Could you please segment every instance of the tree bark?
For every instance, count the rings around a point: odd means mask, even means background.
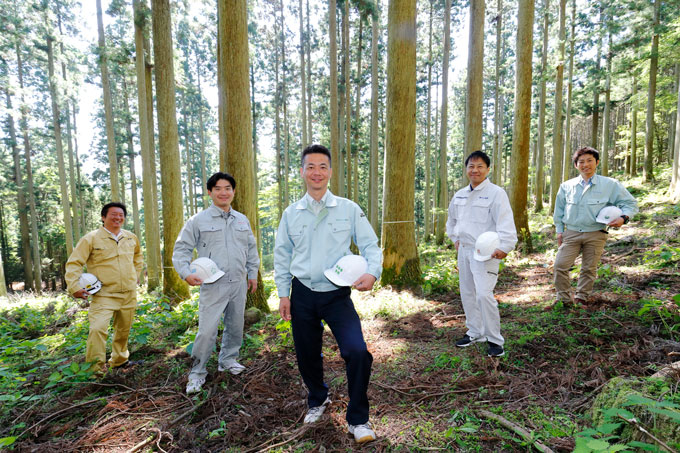
[[[482,129],[483,85],[484,77],[483,73],[484,53],[484,32],[485,0],[470,0],[470,23],[468,47],[467,74],[467,88],[464,141],[464,159],[473,152],[482,149]],[[467,173],[463,171],[461,180],[463,185],[468,183]]]
[[[59,103],[54,66],[53,38],[48,35],[47,42],[48,64],[49,86],[51,100],[55,143],[57,155],[58,168],[60,183],[61,200],[63,215],[67,253],[69,257],[73,249],[72,221],[69,204],[69,198],[65,165],[63,151],[63,147],[61,131]]]
[[[534,5],[533,0],[519,0],[518,7],[518,23],[516,43],[516,75],[513,138],[511,161],[511,182],[510,200],[519,239],[531,250],[531,238],[528,224],[527,205],[528,170],[529,165],[531,109],[532,65],[533,33]]]
[[[25,196],[26,188],[24,184],[18,145],[17,141],[15,125],[13,114],[13,108],[9,89],[6,89],[6,103],[8,115],[8,124],[10,145],[12,152],[14,167],[14,182],[16,187],[17,203],[17,212],[19,217],[21,244],[21,255],[23,263],[24,279],[24,290],[33,290],[34,284],[33,268],[30,241],[30,236],[27,205]]]
[[[257,179],[252,142],[252,119],[250,115],[249,66],[247,20],[247,0],[219,0],[218,4],[220,31],[225,58],[221,61],[218,70],[224,72],[221,78],[228,102],[224,114],[227,152],[227,166],[238,179],[237,191],[232,206],[248,217],[256,238],[259,237],[259,221],[257,205]],[[258,286],[256,292],[248,295],[247,306],[254,306],[268,314],[269,310],[265,297],[261,274],[258,271]]]
[[[161,177],[164,235],[163,273],[164,277],[164,293],[173,301],[183,300],[189,297],[188,284],[179,277],[172,264],[172,253],[175,241],[179,234],[184,223],[179,149],[175,99],[175,83],[173,62],[172,29],[169,0],[152,0],[153,41],[156,71],[156,88],[159,142],[161,166]]]
[[[610,137],[610,125],[611,107],[610,103],[611,91],[611,70],[613,54],[612,49],[612,35],[610,31],[608,35],[608,48],[606,70],[607,72],[605,86],[605,99],[602,136],[601,165],[601,173],[604,177],[609,175],[609,159]]]
[[[379,83],[378,76],[378,44],[380,25],[380,11],[377,7],[373,13],[372,20],[371,57],[371,114],[370,137],[370,166],[369,171],[370,175],[369,182],[369,220],[374,230],[379,232],[378,223],[379,223],[378,216],[379,185],[378,178],[379,168],[378,131],[379,133],[378,90]]]
[[[601,27],[602,27],[604,11],[602,5],[599,5],[599,26],[597,33],[598,41],[597,45],[596,68],[594,85],[593,102],[591,141],[591,147],[597,149],[598,147],[599,113],[599,98],[600,92],[599,79],[599,75],[601,67],[602,37]]]
[[[432,232],[431,223],[431,211],[430,207],[432,202],[431,193],[431,133],[432,107],[431,103],[432,93],[432,74],[433,54],[432,50],[433,30],[434,0],[429,0],[429,18],[428,41],[427,78],[426,129],[425,152],[425,193],[423,198],[424,210],[424,238],[426,242],[429,241]]]
[[[548,38],[549,28],[550,4],[550,0],[545,0],[544,8],[543,39],[541,61],[540,91],[538,120],[537,164],[536,183],[534,188],[535,202],[535,212],[540,212],[543,208],[543,194],[545,186],[544,166],[545,158],[545,129],[547,70]]]
[[[303,150],[309,143],[308,139],[307,120],[306,91],[306,75],[305,52],[305,42],[303,4],[303,0],[299,0],[299,18],[300,50],[299,48],[300,56],[300,74],[301,84],[300,101],[302,137],[301,150]]]
[[[500,142],[500,137],[502,133],[501,112],[500,99],[501,101],[501,59],[504,53],[502,50],[503,41],[502,36],[502,30],[503,4],[502,0],[497,0],[497,7],[495,20],[496,22],[495,76],[494,80],[495,84],[494,95],[494,136],[493,149],[492,178],[494,183],[500,186],[500,161],[499,156],[501,151]]]
[[[128,154],[128,158],[130,169],[131,196],[133,216],[133,228],[135,235],[139,238],[141,238],[141,228],[138,201],[137,188],[137,181],[135,165],[135,157],[133,141],[132,126],[132,113],[130,109],[128,95],[129,97],[127,77],[124,73],[122,78],[123,94],[124,107],[126,112],[125,119],[126,134]]]
[[[96,0],[98,32],[98,44],[99,60],[103,92],[103,96],[105,113],[105,123],[109,164],[109,170],[111,190],[111,201],[120,201],[121,198],[118,175],[118,166],[114,133],[114,129],[113,112],[109,76],[107,64],[107,52],[106,48],[102,14],[101,0]]]
[[[330,118],[331,142],[330,144],[332,165],[339,167],[339,142],[338,119],[338,91],[337,68],[337,24],[336,15],[337,13],[336,0],[329,0],[328,15],[329,13],[329,35],[330,43],[329,47],[330,67]],[[332,175],[330,183],[331,190],[335,195],[340,195],[340,168],[336,168]]]
[[[387,92],[385,172],[382,234],[384,259],[383,263],[382,284],[400,287],[415,287],[422,281],[415,238],[414,199],[415,155],[416,79],[416,0],[390,0],[388,14],[388,37]]]
[[[673,152],[672,174],[670,190],[671,198],[674,203],[680,202],[680,84],[679,82],[677,93],[678,95],[675,120],[675,128]],[[676,62],[676,71],[680,73],[680,64]]]
[[[448,85],[449,57],[451,45],[450,33],[451,11],[451,0],[445,0],[444,43],[442,74],[442,84],[441,109],[439,147],[439,185],[437,205],[439,211],[437,216],[436,235],[436,242],[441,245],[444,241],[445,235],[446,211],[448,204],[447,150],[448,110]]]
[[[645,163],[643,167],[643,175],[645,182],[651,182],[655,180],[653,169],[654,165],[653,158],[654,122],[654,118],[656,91],[658,62],[659,40],[659,34],[658,29],[660,21],[660,16],[661,0],[655,0],[654,5],[654,21],[653,25],[654,31],[651,50],[649,74],[649,82],[647,104],[645,146]]]
[[[559,47],[558,56],[559,60],[557,65],[556,76],[553,134],[553,165],[551,177],[551,189],[550,212],[554,212],[555,199],[562,179],[563,172],[562,168],[563,152],[563,89],[564,70],[566,21],[565,15],[566,9],[566,0],[559,0]]]
[[[565,142],[563,157],[563,173],[562,180],[565,181],[569,179],[571,148],[571,130],[573,83],[573,72],[575,52],[575,43],[576,37],[575,33],[576,21],[576,7],[575,0],[572,0],[571,30],[570,35],[570,44],[569,71],[567,89],[567,102],[565,136],[564,142]]]
[[[146,27],[146,5],[144,0],[133,0],[135,35],[137,95],[139,122],[139,137],[141,150],[144,218],[147,277],[147,290],[152,290],[160,286],[160,280],[161,276],[159,255],[160,247],[159,229],[157,205],[154,201],[156,189],[155,151],[150,140],[150,135],[153,135],[153,122],[149,120],[148,110],[149,110],[147,91],[146,72],[146,59],[144,41],[144,31]]]
[[[31,149],[28,131],[28,108],[24,103],[23,61],[21,55],[21,46],[18,40],[15,44],[17,59],[17,69],[20,89],[21,115],[20,127],[22,131],[26,173],[28,198],[30,214],[32,248],[32,256],[34,283],[33,287],[37,294],[41,294],[42,290],[42,274],[40,254],[40,245],[35,198],[35,189],[33,181],[33,177],[31,161]]]

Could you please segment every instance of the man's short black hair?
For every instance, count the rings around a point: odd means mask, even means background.
[[[599,161],[599,152],[595,149],[591,147],[587,146],[585,146],[575,151],[572,157],[572,162],[573,160],[574,165],[576,165],[578,160],[582,155],[589,154],[593,156],[598,163]]]
[[[127,217],[127,211],[126,207],[123,203],[117,202],[109,202],[102,207],[101,213],[101,217],[106,217],[107,214],[109,209],[113,207],[121,208],[123,211],[125,217]]]
[[[236,188],[236,182],[233,176],[228,173],[222,172],[217,172],[208,178],[206,185],[209,192],[214,188],[218,181],[223,179],[229,181],[233,190]]]
[[[467,167],[469,161],[473,159],[480,159],[484,161],[486,163],[487,167],[490,167],[491,163],[490,157],[484,152],[480,150],[478,150],[473,152],[469,155],[468,156],[465,161],[465,166]]]
[[[301,157],[301,166],[304,166],[305,157],[309,154],[323,154],[327,156],[330,164],[332,167],[332,160],[330,151],[325,146],[318,144],[313,144],[306,147],[303,151]]]

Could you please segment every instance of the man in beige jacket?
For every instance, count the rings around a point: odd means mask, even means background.
[[[90,327],[87,343],[86,361],[92,363],[94,371],[102,373],[106,360],[106,344],[109,322],[113,316],[114,335],[112,345],[112,353],[108,364],[114,368],[128,365],[128,338],[136,307],[136,292],[138,277],[142,270],[143,257],[138,238],[132,232],[122,229],[127,213],[124,203],[112,202],[105,205],[101,210],[102,227],[83,236],[74,249],[66,264],[66,278],[68,292],[77,298],[87,299],[89,293],[78,283],[83,271],[83,266],[87,266],[87,272],[95,275],[102,282],[102,288],[93,296],[88,315]]]

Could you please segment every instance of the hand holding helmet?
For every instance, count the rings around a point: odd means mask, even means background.
[[[73,296],[77,298],[81,298],[87,300],[88,296],[96,293],[102,288],[102,284],[100,280],[94,275],[90,273],[83,273],[79,279],[79,284],[82,288],[74,293],[73,292]]]

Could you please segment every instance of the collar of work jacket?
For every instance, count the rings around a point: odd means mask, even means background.
[[[327,189],[325,193],[322,197],[320,201],[325,201],[325,207],[336,207],[338,203],[336,197]],[[296,209],[300,210],[304,210],[308,208],[309,198],[312,198],[307,191],[306,195],[301,198],[296,205]]]
[[[228,217],[233,217],[233,209],[230,205],[229,211],[225,211],[212,203],[211,204],[207,209],[210,214],[214,217],[222,217],[226,219],[230,218]]]

